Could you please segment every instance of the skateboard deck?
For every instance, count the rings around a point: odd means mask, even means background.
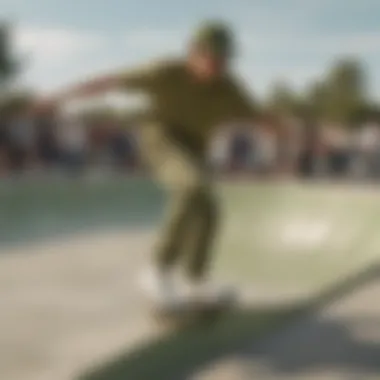
[[[154,316],[157,321],[160,322],[181,326],[189,324],[205,322],[213,322],[231,309],[236,306],[234,302],[223,303],[187,302],[181,305],[177,305],[175,308],[161,307],[156,307],[154,310]]]

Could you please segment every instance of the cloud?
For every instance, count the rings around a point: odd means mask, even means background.
[[[102,34],[67,28],[36,26],[24,26],[16,29],[14,40],[17,54],[27,58],[26,70],[22,79],[30,85],[43,90],[50,90],[93,73],[104,72],[123,66],[134,65],[145,60],[167,54],[180,52],[183,39],[181,34],[176,31],[160,29],[140,29],[113,35]]]
[[[146,46],[150,47],[153,45],[159,45],[160,47],[167,46],[172,46],[179,47],[184,33],[177,30],[163,29],[143,29],[141,30],[135,30],[126,34],[126,44],[137,47],[140,46]]]
[[[54,28],[36,27],[22,27],[15,30],[15,46],[17,51],[22,54],[27,54],[32,59],[40,61],[45,60],[52,62],[58,61],[72,57],[77,54],[81,54],[89,51],[99,46],[102,41],[101,36],[94,34],[75,30]]]
[[[124,38],[124,47],[128,50],[129,54],[135,52],[139,54],[149,55],[160,54],[166,54],[177,53],[183,51],[183,46],[186,41],[186,33],[180,30],[160,29],[140,29],[142,30],[137,30],[127,33]]]
[[[258,33],[254,30],[248,30],[246,29],[241,31],[238,36],[241,47],[241,51],[243,59],[271,59],[277,56],[285,56],[292,57],[296,60],[300,57],[317,56],[322,58],[326,61],[338,56],[345,55],[357,55],[364,56],[368,54],[380,53],[380,32],[370,32],[330,35],[326,36],[307,33],[302,34],[291,30],[271,30],[264,33]],[[187,34],[185,31],[173,30],[162,30],[147,29],[143,30],[137,30],[126,34],[124,46],[128,54],[146,56],[164,55],[168,53],[174,53],[183,52],[185,46],[187,41]]]
[[[347,53],[354,54],[363,55],[367,54],[380,53],[380,32],[375,32],[373,33],[358,33],[344,36],[340,37],[333,37],[325,40],[324,43],[330,50],[332,52],[336,51],[339,53]]]
[[[43,90],[58,88],[85,76],[107,71],[124,66],[128,67],[152,58],[163,58],[167,55],[181,53],[185,47],[189,31],[178,28],[144,28],[127,31],[123,33],[109,35],[67,28],[29,26],[18,29],[15,38],[17,51],[30,57],[30,66],[25,75],[31,85]],[[240,29],[241,55],[239,65],[245,78],[251,83],[254,90],[264,95],[267,91],[269,83],[278,78],[284,78],[297,88],[301,88],[311,80],[321,75],[328,64],[337,56],[355,54],[363,57],[380,52],[380,32],[366,33],[333,34],[328,36],[297,32],[291,29],[278,27],[258,33],[252,26]]]
[[[334,57],[338,55],[353,54],[362,56],[369,54],[380,53],[380,32],[369,32],[345,34],[345,35],[338,34],[326,36],[319,36],[296,33],[275,33],[263,34],[259,36],[253,32],[245,31],[240,39],[244,55],[255,54],[294,54],[306,56],[314,55]]]
[[[303,37],[295,38],[290,41],[288,46],[293,50],[297,50],[304,53],[320,53],[332,56],[340,54],[352,54],[363,55],[376,53],[380,53],[380,32],[370,33],[354,33],[343,35],[334,35],[319,37],[309,37],[311,38]]]
[[[337,34],[329,36],[294,35],[293,33],[275,34],[251,38],[248,33],[243,36],[242,45],[243,58],[238,66],[240,70],[252,85],[253,89],[261,94],[267,93],[271,82],[280,79],[284,80],[298,90],[303,90],[310,82],[323,77],[332,63],[341,57],[358,57],[367,67],[371,57],[376,57],[380,52],[380,32],[372,33],[353,33],[341,35]],[[376,80],[376,69],[371,71],[371,77]]]
[[[80,66],[85,59],[98,51],[100,51],[105,42],[104,36],[95,33],[66,28],[49,27],[39,26],[21,26],[15,29],[14,40],[15,51],[20,57],[25,58],[25,71],[20,81],[24,81],[29,85],[39,88],[49,87],[49,84],[53,84],[65,77],[65,72],[75,72],[77,66]]]

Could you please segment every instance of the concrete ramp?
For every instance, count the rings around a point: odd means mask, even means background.
[[[151,330],[136,292],[132,291],[136,274],[136,270],[148,249],[150,235],[146,233],[135,233],[126,237],[115,232],[99,236],[87,236],[35,246],[26,251],[24,247],[11,249],[1,258],[0,273],[0,308],[1,312],[0,335],[0,378],[16,380],[69,380],[88,367],[118,353],[127,344],[134,345],[144,339],[152,339],[154,331]]]
[[[342,276],[346,276],[371,261],[379,259],[380,247],[380,236],[377,232],[380,221],[380,194],[375,187],[349,187],[342,185],[276,183],[259,185],[241,184],[225,186],[223,193],[226,217],[223,236],[218,247],[219,260],[218,264],[220,269],[227,277],[234,273],[241,279],[248,280],[252,278],[263,283],[282,286],[286,284],[290,286],[314,289],[334,282]]]
[[[353,379],[374,380],[380,377],[380,304],[378,300],[380,296],[380,266],[376,265],[338,287],[340,293],[334,295],[332,302],[328,302],[331,290],[321,296],[322,307],[309,312],[305,317],[297,318],[279,332],[260,342],[254,342],[237,353],[213,364],[193,377],[194,380],[248,380],[252,379],[279,380],[334,380]]]
[[[151,322],[147,309],[135,285],[136,277],[149,258],[163,204],[162,194],[145,180],[127,181],[111,180],[106,182],[81,183],[65,181],[53,184],[27,183],[16,187],[8,185],[1,188],[0,217],[1,230],[0,251],[0,378],[16,380],[101,380],[147,380],[160,373],[162,378],[175,380],[200,376],[216,376],[211,364],[240,355],[242,347],[249,347],[274,327],[289,320],[321,292],[377,261],[380,256],[380,235],[377,231],[380,217],[379,195],[374,189],[285,183],[221,185],[221,196],[224,202],[226,220],[216,251],[215,275],[233,281],[242,286],[244,301],[242,308],[224,318],[211,328],[204,326],[174,333],[160,329]],[[270,367],[266,361],[272,346],[266,343],[250,351],[262,357],[260,367],[247,368],[239,360],[231,360],[245,376]],[[368,306],[368,296],[365,304],[361,296],[349,309],[355,311]],[[275,344],[279,356],[286,351],[286,336],[283,345]],[[301,338],[294,343],[300,353],[304,342]],[[234,376],[227,380],[246,379]]]

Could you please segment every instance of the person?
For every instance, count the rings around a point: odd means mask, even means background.
[[[4,175],[8,174],[8,168],[9,162],[8,158],[9,152],[9,116],[8,116],[3,112],[0,117],[0,178]]]
[[[60,157],[60,150],[57,133],[58,122],[57,121],[55,115],[44,115],[44,117],[36,118],[35,122],[36,124],[36,147],[37,155],[40,164],[46,169],[52,169],[58,166],[59,161]]]
[[[61,117],[59,129],[59,139],[60,150],[64,166],[68,169],[68,171],[74,175],[81,174],[85,164],[85,155],[87,148],[87,131],[83,121],[74,115],[62,115]]]
[[[34,164],[33,160],[35,152],[36,134],[34,121],[31,119],[27,109],[20,108],[10,119],[9,132],[8,136],[9,140],[9,152],[11,165],[14,172],[18,173],[26,169]]]
[[[151,296],[160,302],[171,305],[185,299],[220,300],[230,294],[230,288],[212,286],[209,278],[213,243],[218,230],[219,208],[207,160],[208,145],[216,127],[226,122],[250,121],[257,117],[256,105],[248,91],[231,69],[237,48],[234,33],[224,22],[209,20],[201,23],[190,40],[186,56],[154,62],[146,67],[131,71],[108,75],[82,83],[58,94],[53,103],[101,92],[120,89],[142,91],[149,96],[150,106],[142,117],[139,140],[142,157],[153,176],[167,190],[169,202],[168,211],[154,254],[154,266],[142,278],[142,283]],[[185,273],[181,286],[176,280],[175,270],[181,263]]]

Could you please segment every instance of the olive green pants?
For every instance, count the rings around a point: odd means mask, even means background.
[[[207,273],[210,261],[210,256],[219,218],[217,201],[212,189],[210,177],[205,160],[201,154],[197,154],[188,149],[167,135],[159,125],[145,126],[141,141],[142,153],[153,175],[164,188],[168,194],[169,202],[162,230],[156,248],[156,259],[159,266],[164,269],[174,266],[180,261],[184,263],[188,276],[194,279],[202,278]]]

